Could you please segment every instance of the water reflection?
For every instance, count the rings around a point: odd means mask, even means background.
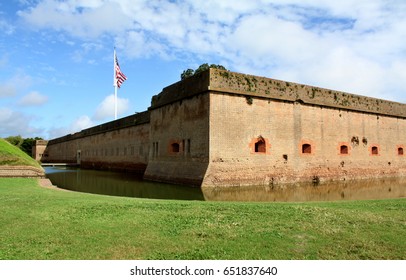
[[[123,173],[106,171],[77,169],[73,168],[57,167],[45,167],[46,176],[50,179],[52,183],[60,188],[66,189],[74,191],[108,195],[146,198],[167,199],[190,200],[203,200],[204,198],[199,188],[194,188],[175,185],[143,181],[139,176],[129,173]]]
[[[323,183],[318,185],[308,184],[275,186],[263,187],[246,187],[214,188],[203,190],[205,200],[232,201],[322,201],[355,200],[383,199],[394,198],[399,198],[406,197],[406,178],[385,178],[383,179],[378,179],[336,182]]]
[[[46,174],[53,184],[61,188],[75,191],[118,196],[123,196],[145,198],[191,200],[228,201],[318,201],[351,200],[384,199],[406,197],[406,178],[394,178],[326,183],[315,186],[311,184],[289,185],[263,187],[234,187],[198,188],[145,181],[132,174],[58,167],[45,167]]]

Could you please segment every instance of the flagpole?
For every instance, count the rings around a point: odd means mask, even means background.
[[[115,107],[115,120],[117,120],[117,86],[115,86],[115,93],[114,97]]]
[[[113,63],[114,63],[113,67],[114,71],[113,70],[114,91],[114,104],[115,110],[114,112],[115,120],[117,120],[117,86],[116,69],[116,51],[114,47],[114,58]]]

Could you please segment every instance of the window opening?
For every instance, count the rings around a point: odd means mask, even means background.
[[[180,147],[179,143],[172,143],[171,146],[171,151],[174,153],[179,153],[180,149]]]
[[[311,152],[311,145],[309,144],[303,144],[302,147],[302,153],[305,154],[310,154]]]
[[[182,142],[182,152],[186,151],[185,150],[185,139],[183,139]]]
[[[266,153],[266,145],[264,140],[263,139],[259,139],[258,142],[255,143],[255,152],[258,153]]]
[[[158,157],[159,155],[159,142],[156,142],[155,149],[156,147],[155,156]]]
[[[344,145],[340,146],[340,154],[348,154],[348,146]]]
[[[398,150],[398,155],[404,155],[404,152],[402,147],[399,147]]]
[[[372,155],[378,155],[378,147],[374,146],[372,146],[371,151]]]

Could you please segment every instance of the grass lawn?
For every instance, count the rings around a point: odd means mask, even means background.
[[[363,201],[297,203],[253,203],[153,200],[95,195],[58,190],[39,187],[35,179],[0,179],[0,259],[270,259],[406,259],[406,199]]]

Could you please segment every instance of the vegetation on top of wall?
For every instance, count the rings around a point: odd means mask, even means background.
[[[203,63],[205,64],[201,64],[196,70],[190,69],[190,68],[183,71],[181,75],[181,80],[183,80],[187,78],[197,74],[205,71],[211,68],[223,70],[227,70],[224,66],[220,65],[213,64],[209,65],[208,63]]]

